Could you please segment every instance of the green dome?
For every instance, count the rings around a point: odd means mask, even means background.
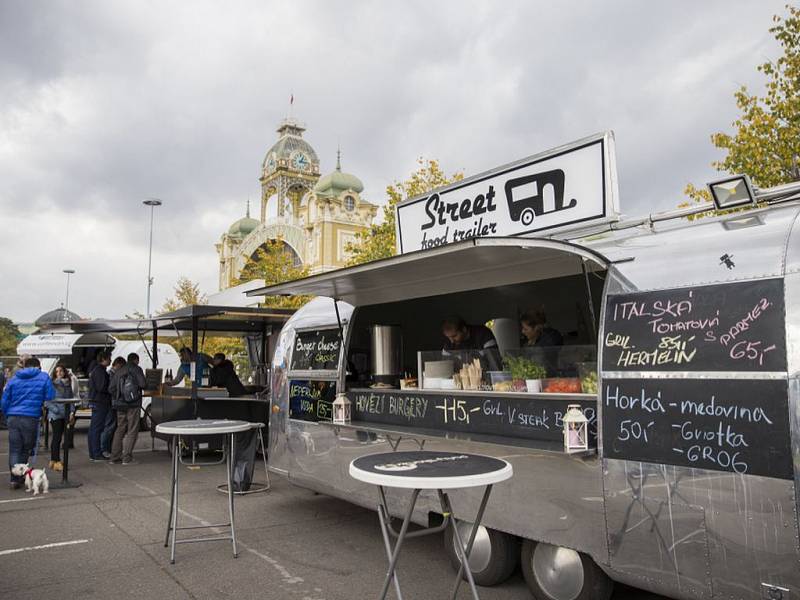
[[[358,193],[363,192],[363,183],[354,175],[342,172],[339,157],[337,157],[337,163],[335,171],[320,178],[313,189],[316,194],[322,196],[337,196],[341,193],[347,191],[352,191]]]
[[[250,217],[250,208],[248,200],[246,216],[238,220],[231,225],[228,230],[228,235],[237,238],[244,238],[257,228],[261,224],[258,220]]]

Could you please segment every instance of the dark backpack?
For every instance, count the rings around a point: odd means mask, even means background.
[[[127,372],[120,378],[119,387],[119,395],[121,400],[126,404],[134,405],[140,403],[142,399],[142,389],[136,380],[135,374],[130,367]]]

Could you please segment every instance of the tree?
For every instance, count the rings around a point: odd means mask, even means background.
[[[166,300],[160,311],[161,313],[172,312],[186,306],[198,304],[207,304],[207,294],[200,293],[199,284],[193,282],[184,276],[181,276],[174,287],[174,296]]]
[[[22,335],[17,326],[9,318],[0,317],[0,356],[12,356],[16,355],[16,349]]]
[[[770,187],[798,180],[798,157],[800,153],[800,8],[787,5],[788,15],[784,17],[777,15],[773,16],[773,26],[769,30],[781,46],[783,53],[777,60],[765,62],[756,68],[767,77],[764,97],[750,94],[744,85],[735,94],[736,103],[742,114],[732,124],[735,129],[733,135],[718,131],[710,137],[714,145],[727,153],[724,159],[711,163],[717,170],[732,173],[747,173],[758,187]],[[711,200],[708,191],[688,183],[684,193],[694,202],[705,202]],[[690,206],[690,201],[680,206]]]
[[[256,251],[255,255],[247,260],[239,276],[233,283],[238,285],[254,279],[263,279],[266,285],[273,285],[305,277],[308,275],[308,267],[296,264],[296,257],[281,239],[269,240]],[[262,305],[271,307],[298,308],[308,302],[309,296],[294,296],[292,297],[267,297]]]
[[[431,190],[463,179],[463,173],[457,172],[448,177],[441,168],[437,160],[420,158],[416,161],[419,166],[405,181],[394,183],[386,187],[387,201],[383,208],[383,219],[381,223],[371,225],[369,229],[358,234],[355,242],[346,246],[350,256],[347,265],[353,265],[359,264],[393,256],[396,252],[395,207],[401,200],[425,194]]]
[[[166,300],[160,311],[161,313],[172,312],[186,306],[208,304],[207,295],[201,292],[198,284],[181,275],[174,287],[174,296]],[[230,357],[237,355],[244,354],[244,344],[240,338],[220,337],[205,337],[201,335],[201,344],[200,351],[210,355],[221,352]],[[168,343],[178,350],[188,345],[187,340],[179,338],[166,338]]]

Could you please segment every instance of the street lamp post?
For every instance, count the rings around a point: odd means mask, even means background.
[[[66,290],[65,303],[65,309],[68,313],[69,309],[69,290],[70,276],[76,272],[74,269],[63,269],[63,273],[67,274]]]
[[[151,316],[150,308],[151,290],[153,280],[151,275],[152,259],[153,226],[154,214],[154,208],[163,204],[159,199],[148,199],[142,202],[143,204],[150,207],[150,229],[149,244],[148,267],[147,292],[146,311],[147,317]]]

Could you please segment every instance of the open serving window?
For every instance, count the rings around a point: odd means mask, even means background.
[[[386,425],[554,441],[562,440],[562,419],[570,404],[579,404],[592,422],[596,413],[597,383],[597,324],[607,267],[605,259],[582,247],[549,240],[506,238],[479,239],[397,257],[249,292],[253,294],[315,294],[351,303],[355,310],[345,328],[344,350],[337,382],[352,403],[354,421]],[[472,327],[486,326],[493,332],[497,345],[482,349],[446,350],[442,321],[455,315]],[[519,323],[521,315],[532,312],[546,315],[547,327],[557,334],[547,336],[547,343],[527,344]]]

